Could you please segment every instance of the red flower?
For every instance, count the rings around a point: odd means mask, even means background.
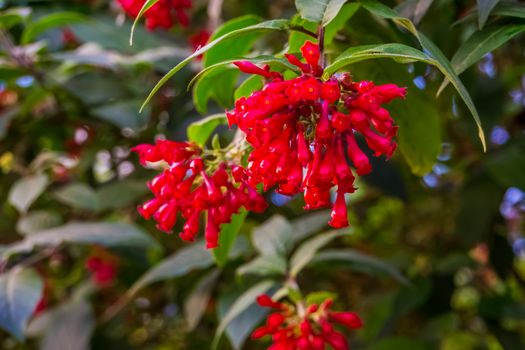
[[[266,191],[275,186],[279,193],[291,196],[303,192],[306,210],[333,206],[332,218],[329,224],[338,228],[348,226],[344,194],[354,192],[352,166],[359,175],[367,175],[372,169],[369,159],[356,141],[354,134],[361,134],[374,155],[390,157],[396,148],[396,144],[393,140],[397,133],[397,128],[388,111],[381,106],[395,98],[403,98],[407,91],[392,84],[377,86],[371,82],[353,82],[348,74],[333,76],[324,81],[320,77],[323,70],[319,66],[320,52],[316,44],[307,41],[301,49],[306,64],[293,55],[285,55],[289,62],[300,68],[302,76],[285,81],[281,73],[270,72],[267,66],[262,68],[248,62],[236,62],[237,66],[245,73],[262,75],[268,80],[263,89],[237,101],[234,110],[227,113],[230,125],[236,124],[246,135],[246,139],[254,148],[248,159],[249,163],[244,175],[248,184],[255,186],[261,183]],[[332,206],[329,195],[337,187],[337,201]]]
[[[116,258],[103,251],[101,251],[91,256],[87,259],[85,264],[87,269],[91,272],[92,279],[94,283],[100,287],[105,287],[109,285],[113,282],[116,277],[118,267]]]
[[[260,306],[273,308],[275,311],[268,316],[265,324],[252,332],[252,339],[259,339],[268,335],[272,337],[273,344],[268,348],[274,350],[295,350],[300,349],[319,350],[323,350],[330,346],[336,350],[345,350],[349,349],[347,341],[345,336],[334,328],[334,324],[343,326],[349,330],[353,330],[362,327],[362,322],[358,315],[352,312],[335,312],[330,310],[332,302],[328,300],[319,305],[315,304],[308,305],[305,309],[304,305],[299,307],[288,303],[273,302],[269,296],[261,296],[256,299]]]
[[[156,4],[151,7],[143,14],[146,19],[146,27],[150,30],[160,27],[166,29],[168,29],[172,27],[176,21],[185,27],[189,25],[189,19],[185,11],[191,8],[191,0],[159,0]],[[124,11],[131,17],[136,18],[147,0],[118,0]]]
[[[202,47],[206,45],[209,40],[211,35],[208,31],[203,29],[189,37],[189,42],[192,48],[193,52],[194,52],[198,50]],[[197,57],[198,60],[201,60],[203,56],[203,54],[202,54]]]
[[[139,206],[138,211],[146,219],[153,218],[157,223],[157,228],[165,232],[172,232],[179,216],[185,220],[179,235],[184,241],[193,241],[199,232],[201,213],[207,213],[207,221],[205,227],[205,238],[207,248],[214,248],[218,246],[220,226],[231,221],[231,216],[239,211],[241,207],[256,212],[264,211],[267,205],[263,197],[252,187],[246,183],[244,170],[236,165],[230,170],[227,163],[223,162],[209,167],[205,163],[202,154],[203,150],[191,143],[160,140],[154,145],[139,145],[131,150],[139,154],[140,163],[146,166],[153,164],[163,164],[167,168],[149,183],[149,188],[155,197]]]

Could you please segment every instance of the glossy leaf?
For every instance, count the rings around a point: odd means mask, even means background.
[[[148,235],[136,226],[124,223],[99,223],[75,222],[42,231],[26,236],[24,240],[20,241],[9,246],[3,253],[6,254],[12,254],[31,251],[34,247],[43,246],[57,246],[63,243],[88,244],[98,244],[108,247],[132,247],[144,249],[153,247],[158,248],[158,244]]]
[[[483,58],[487,54],[491,52],[525,31],[525,25],[510,24],[502,26],[495,26],[485,27],[483,30],[475,32],[462,44],[453,57],[451,62],[456,74],[461,74],[468,68]],[[439,88],[438,94],[442,92],[449,82],[448,80],[445,80]]]
[[[285,258],[279,255],[262,255],[257,257],[251,261],[241,266],[237,270],[237,274],[241,276],[248,275],[268,276],[275,275],[284,275],[286,271],[287,264]]]
[[[364,7],[373,14],[393,21],[406,29],[416,37],[427,54],[435,61],[435,65],[446,78],[450,80],[471,113],[478,128],[478,137],[480,138],[484,151],[486,151],[486,142],[484,133],[478,113],[470,95],[465,87],[455,72],[450,62],[438,47],[424,35],[418,32],[413,23],[408,19],[398,15],[395,11],[375,0],[358,0]]]
[[[144,14],[144,13],[157,3],[157,2],[161,0],[146,0],[142,6],[142,7],[133,22],[133,24],[131,28],[129,40],[129,45],[133,45],[134,37],[135,30],[137,25]]]
[[[191,331],[197,326],[203,315],[209,302],[215,284],[220,274],[220,270],[215,269],[200,279],[195,288],[184,302],[184,310],[186,321],[188,325],[188,330]]]
[[[312,261],[316,255],[319,249],[320,249],[332,241],[333,239],[349,234],[350,231],[346,230],[344,232],[340,231],[331,231],[320,234],[308,240],[300,245],[293,254],[290,259],[290,275],[294,277],[298,275],[298,273]]]
[[[19,212],[24,213],[26,212],[34,201],[42,194],[49,184],[49,180],[46,174],[40,174],[36,175],[31,175],[20,179],[12,186],[9,192],[8,199],[9,203],[19,210]]]
[[[43,283],[39,275],[33,270],[16,267],[11,270],[0,274],[0,327],[4,329],[20,340],[24,339],[24,333],[29,319],[42,296],[43,287]]]
[[[478,10],[479,14],[478,19],[478,25],[480,30],[482,29],[486,22],[491,12],[494,8],[499,2],[499,0],[477,0]]]
[[[217,347],[221,337],[229,323],[232,321],[244,311],[252,305],[254,305],[257,297],[258,296],[265,293],[272,288],[276,283],[272,281],[267,280],[258,283],[249,289],[240,296],[231,306],[228,311],[225,315],[221,320],[214,337],[211,347],[211,349],[217,349]]]
[[[341,9],[341,7],[345,4],[346,0],[295,0],[295,4],[297,9],[301,16],[305,19],[317,23],[321,23],[324,27],[333,20],[337,15]]]
[[[326,250],[319,253],[315,256],[314,262],[331,261],[340,261],[349,263],[354,269],[368,273],[378,273],[387,275],[402,283],[407,284],[408,280],[393,266],[389,263],[372,256],[360,252],[352,249],[334,249],[330,250]]]
[[[254,247],[263,255],[284,255],[289,252],[292,247],[292,227],[288,220],[282,216],[278,215],[275,215],[263,223],[253,230],[252,239]]]
[[[203,147],[215,129],[220,125],[227,124],[226,114],[222,113],[220,114],[215,114],[199,120],[189,125],[187,129],[188,140],[197,144]]]
[[[218,44],[224,41],[252,33],[257,32],[279,31],[288,29],[292,29],[289,24],[289,20],[278,19],[280,20],[273,20],[267,21],[230,32],[210,42],[197,50],[169,71],[156,85],[152,90],[142,105],[141,110],[142,110],[161,87],[174,75],[195,58],[206,52]]]
[[[215,260],[219,266],[223,266],[227,263],[229,255],[246,217],[248,213],[246,210],[242,209],[239,213],[232,216],[231,223],[225,224],[222,225],[219,237],[219,247],[213,249],[213,256]]]
[[[38,20],[30,22],[30,23],[25,29],[22,35],[21,40],[21,44],[28,44],[37,37],[44,32],[48,30],[53,28],[72,24],[85,22],[89,22],[91,20],[89,18],[81,14],[74,12],[56,12],[58,13],[53,13],[40,18]]]

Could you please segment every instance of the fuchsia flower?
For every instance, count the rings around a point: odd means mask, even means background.
[[[149,183],[149,187],[155,197],[138,207],[138,211],[146,219],[153,218],[157,223],[158,229],[170,233],[175,225],[178,217],[182,217],[185,221],[180,236],[184,241],[194,241],[199,230],[202,214],[206,213],[205,238],[207,248],[214,248],[218,246],[220,225],[230,222],[233,214],[238,212],[242,206],[250,211],[261,212],[265,210],[267,205],[263,197],[250,185],[245,180],[246,176],[244,169],[238,166],[231,167],[225,162],[221,162],[212,166],[205,164],[201,149],[194,144],[187,142],[179,142],[160,140],[154,145],[139,145],[131,150],[139,154],[141,164],[164,162],[166,169]]]
[[[256,329],[252,334],[252,339],[257,339],[271,335],[273,343],[268,349],[273,350],[324,350],[329,346],[335,350],[348,350],[349,346],[345,336],[333,327],[339,325],[351,330],[362,328],[362,321],[356,313],[350,312],[336,312],[330,310],[332,302],[329,298],[319,305],[315,304],[307,305],[294,305],[287,303],[276,302],[266,295],[257,297],[257,301],[260,306],[271,308],[274,310],[267,318],[265,325]]]
[[[189,18],[185,11],[191,8],[192,6],[191,0],[160,0],[143,14],[146,19],[146,26],[150,31],[158,27],[166,29],[169,29],[174,26],[175,22],[178,22],[181,26],[186,27],[189,25]],[[118,1],[126,13],[131,17],[136,18],[146,1],[147,0],[118,0]]]
[[[260,75],[267,79],[265,86],[248,97],[238,99],[233,110],[227,113],[230,125],[236,124],[246,135],[246,139],[255,148],[248,158],[249,162],[246,170],[247,182],[253,186],[261,183],[266,191],[276,185],[278,193],[289,195],[304,193],[305,209],[315,209],[332,205],[332,216],[329,225],[338,228],[347,226],[345,194],[354,192],[352,166],[358,175],[366,175],[372,171],[369,159],[358,144],[355,135],[360,133],[375,156],[391,157],[396,147],[393,137],[397,135],[397,128],[387,110],[381,106],[396,98],[404,98],[407,89],[391,84],[376,86],[372,81],[354,82],[348,74],[335,75],[325,80],[320,78],[323,72],[319,65],[320,51],[317,45],[307,41],[301,49],[306,64],[294,55],[285,55],[289,62],[299,68],[303,75],[286,81],[281,74],[269,71],[268,67],[261,68],[249,62],[235,62],[240,70],[246,73]],[[330,200],[330,190],[337,185],[337,199],[333,206]]]

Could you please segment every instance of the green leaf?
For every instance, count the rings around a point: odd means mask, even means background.
[[[219,247],[213,249],[213,256],[215,260],[219,266],[224,266],[227,261],[238,234],[243,224],[245,219],[248,212],[243,209],[240,212],[232,216],[232,220],[231,223],[221,225],[221,231],[219,237]]]
[[[217,127],[218,126],[223,124],[227,124],[227,119],[225,113],[215,114],[199,120],[189,125],[187,129],[188,140],[197,144],[201,146],[205,145],[210,136]]]
[[[342,7],[337,16],[327,25],[325,29],[325,33],[324,37],[325,45],[328,45],[332,43],[337,33],[345,27],[347,23],[353,16],[356,13],[360,6],[357,2],[351,2],[353,3],[348,3]]]
[[[313,260],[319,250],[334,239],[351,233],[351,231],[346,230],[342,231],[329,231],[318,235],[308,240],[299,246],[290,259],[290,270],[289,274],[293,277],[297,276],[299,272]]]
[[[334,292],[322,291],[315,291],[317,292],[312,292],[307,295],[305,299],[306,299],[306,304],[308,305],[313,304],[317,304],[318,305],[328,299],[334,300],[337,299],[337,294],[333,293]]]
[[[505,16],[509,17],[524,18],[525,20],[525,4],[516,2],[500,2],[492,11],[492,15]]]
[[[518,35],[525,31],[525,25],[521,24],[521,25],[510,24],[505,26],[498,25],[487,27],[480,31],[474,32],[460,47],[456,52],[451,62],[456,74],[461,74],[468,68],[483,58],[488,53],[496,49]],[[439,95],[445,88],[448,85],[449,81],[445,78],[438,91]]]
[[[24,340],[24,334],[28,321],[32,314],[42,295],[43,289],[43,283],[38,273],[31,269],[23,269],[18,266],[6,272],[0,274],[0,326],[7,331],[20,340]]]
[[[331,216],[331,210],[322,210],[310,213],[309,213],[301,217],[296,218],[291,222],[293,235],[293,239],[294,243],[298,242],[315,233],[327,226]]]
[[[238,316],[244,311],[252,305],[254,305],[257,297],[260,295],[265,293],[269,290],[276,285],[274,281],[267,280],[259,283],[255,285],[242,294],[231,306],[229,310],[221,320],[214,337],[211,347],[211,349],[217,349],[218,344],[222,335],[229,324]]]
[[[295,4],[297,9],[301,16],[305,19],[316,23],[320,23],[325,26],[333,20],[337,15],[341,9],[341,7],[345,4],[346,0],[295,0]]]
[[[30,7],[17,7],[6,10],[0,12],[0,27],[5,28],[10,28],[26,20],[30,15],[32,11]]]
[[[263,85],[263,77],[256,75],[251,75],[243,81],[235,91],[234,95],[234,99],[236,100],[242,97],[247,97],[253,93],[254,91],[262,89]]]
[[[156,3],[161,0],[146,0],[143,5],[136,17],[131,28],[129,40],[129,45],[132,46],[133,44],[135,29],[139,21],[142,17],[146,11],[156,4]]]
[[[18,232],[24,235],[30,235],[52,227],[56,227],[62,223],[62,219],[57,213],[50,211],[42,211],[32,211],[19,219],[16,226]]]
[[[239,69],[231,64],[238,61],[248,61],[258,65],[269,64],[274,66],[278,66],[285,69],[293,71],[299,75],[300,73],[299,69],[295,66],[290,63],[286,59],[268,55],[262,55],[255,57],[251,58],[241,57],[233,59],[230,59],[213,64],[208,66],[195,75],[192,79],[188,85],[188,89],[195,83],[200,80],[205,78],[217,71],[217,68],[221,68],[230,65],[232,69],[238,70]]]
[[[348,49],[335,59],[333,63],[326,67],[325,71],[325,75],[330,75],[350,64],[364,60],[380,58],[391,58],[399,62],[405,63],[418,61],[434,65],[438,64],[433,59],[421,51],[406,45],[393,43],[391,44],[367,45],[353,47]]]
[[[218,43],[212,47],[204,54],[203,61],[203,66],[206,68],[210,66],[233,58],[240,57],[251,51],[251,47],[254,41],[259,37],[259,33],[253,32],[243,36],[234,41],[227,41]],[[256,25],[262,21],[260,17],[252,15],[245,15],[228,21],[221,25],[213,34],[210,38],[210,42],[222,37],[222,36],[246,27]]]
[[[148,118],[140,115],[137,111],[141,105],[141,101],[137,99],[132,99],[130,100],[122,100],[98,106],[91,111],[93,115],[105,121],[110,122],[120,128],[129,128],[135,131],[137,131],[147,126]],[[148,110],[146,114],[150,114]]]
[[[9,203],[15,207],[20,212],[24,214],[34,201],[42,194],[49,184],[49,180],[46,174],[39,174],[37,175],[33,175],[27,176],[17,181],[11,188],[9,192],[8,199]]]
[[[421,341],[407,338],[397,337],[383,339],[377,342],[372,346],[371,346],[370,350],[404,350],[408,349],[413,350],[430,350],[434,347],[428,345]],[[463,349],[467,348],[460,347],[455,350]],[[446,350],[451,350],[450,348]]]
[[[284,257],[280,255],[262,255],[245,264],[240,266],[237,270],[237,274],[241,276],[248,275],[268,276],[279,275],[284,275],[286,272],[287,263]]]
[[[479,14],[478,19],[478,25],[480,30],[482,29],[486,22],[491,12],[497,4],[498,4],[499,0],[477,0],[478,10]]]
[[[289,20],[279,19],[277,20],[273,20],[262,22],[258,24],[245,27],[228,33],[210,42],[199,49],[178,64],[167,73],[154,87],[142,105],[141,110],[142,111],[156,93],[170,78],[185,66],[193,59],[206,52],[218,44],[230,39],[241,37],[256,32],[280,31],[288,29],[292,29],[289,24]]]
[[[289,252],[293,245],[292,238],[292,227],[288,220],[284,217],[279,215],[275,215],[254,229],[252,235],[253,246],[259,251],[261,255],[285,255]]]
[[[67,25],[77,23],[83,23],[91,21],[89,18],[81,14],[74,12],[59,12],[57,13],[53,13],[40,18],[36,21],[31,22],[25,29],[22,35],[21,39],[21,43],[25,45],[31,43],[37,36],[46,31],[53,28]]]
[[[314,262],[335,261],[340,261],[350,263],[352,267],[356,270],[368,273],[377,273],[387,275],[404,284],[409,284],[408,280],[394,267],[390,264],[377,258],[352,249],[331,249],[333,250],[328,250],[318,253],[315,257]]]
[[[241,350],[245,341],[246,341],[256,326],[261,323],[268,312],[268,308],[263,308],[255,303],[247,308],[233,319],[226,328],[225,332],[231,345],[234,350]],[[217,306],[219,319],[223,319],[233,304],[242,293],[244,291],[238,291],[234,290],[230,292],[221,294],[218,300]]]
[[[80,209],[92,211],[98,211],[100,207],[98,198],[96,192],[92,188],[87,185],[83,183],[71,183],[60,189],[55,192],[54,195],[59,201],[76,209]]]
[[[99,223],[75,222],[42,231],[26,236],[24,240],[18,242],[8,246],[6,250],[2,252],[5,255],[30,251],[37,246],[57,246],[63,243],[88,244],[99,244],[108,247],[132,247],[146,249],[151,247],[158,248],[158,243],[137,227],[133,225],[124,223]]]
[[[483,149],[486,152],[486,142],[480,119],[478,113],[470,95],[465,87],[455,72],[451,64],[439,48],[431,41],[422,34],[418,32],[413,23],[408,19],[400,16],[393,10],[375,0],[358,0],[368,11],[377,16],[390,19],[406,29],[416,37],[427,54],[435,61],[434,65],[438,68],[445,77],[451,81],[471,113],[478,127],[478,135],[482,143]]]
[[[99,210],[105,210],[125,208],[134,203],[149,191],[148,187],[145,185],[145,181],[139,180],[119,180],[103,186],[97,189],[96,193],[98,200]]]
[[[196,286],[186,299],[184,305],[184,312],[187,324],[188,324],[188,331],[191,331],[195,329],[203,315],[209,302],[213,288],[220,274],[220,270],[214,269],[199,280]]]
[[[183,276],[192,271],[198,269],[203,269],[212,266],[214,261],[209,251],[204,248],[204,243],[200,241],[179,250],[169,257],[162,261],[144,274],[128,291],[126,295],[130,297],[132,296],[141,289],[150,284],[159,281]]]

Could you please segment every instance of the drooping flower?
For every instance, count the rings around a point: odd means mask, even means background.
[[[170,29],[177,21],[182,27],[187,27],[189,24],[189,18],[186,11],[192,7],[191,0],[160,0],[147,10],[144,14],[146,21],[146,27],[151,30],[158,28]],[[140,12],[146,1],[147,0],[118,0],[121,6],[126,13],[133,18],[136,18]]]
[[[268,336],[272,337],[272,345],[267,349],[272,350],[295,350],[299,349],[322,350],[330,348],[337,350],[348,350],[349,346],[346,337],[336,328],[341,326],[349,330],[354,330],[362,327],[362,322],[359,316],[353,312],[337,312],[331,310],[332,302],[329,298],[319,305],[315,304],[305,305],[296,305],[285,302],[275,302],[267,295],[257,297],[257,302],[261,306],[273,309],[267,318],[265,324],[252,332],[252,339],[258,339]]]
[[[252,186],[262,184],[265,190],[275,187],[278,193],[291,196],[303,192],[306,209],[315,209],[333,205],[333,210],[330,225],[338,228],[347,226],[345,194],[354,192],[352,166],[358,175],[366,175],[372,171],[369,159],[358,143],[357,136],[361,137],[375,156],[391,157],[397,145],[393,139],[397,133],[397,128],[389,113],[382,105],[396,98],[405,97],[406,89],[390,84],[376,86],[372,81],[354,82],[348,74],[333,75],[325,80],[321,78],[323,71],[319,64],[320,56],[319,46],[307,41],[301,49],[306,64],[294,55],[286,54],[286,58],[302,72],[301,76],[286,81],[281,73],[270,71],[268,65],[262,68],[248,61],[234,62],[242,72],[260,75],[266,79],[266,83],[262,89],[236,101],[234,109],[227,114],[230,125],[237,125],[246,135],[246,140],[255,148],[248,158],[249,162],[246,170],[247,180]],[[332,205],[330,192],[337,186],[337,201]]]
[[[231,217],[243,207],[250,211],[261,212],[265,210],[267,205],[263,197],[250,185],[245,180],[246,176],[243,168],[236,165],[231,166],[225,161],[208,166],[202,149],[192,143],[158,140],[154,145],[140,144],[131,150],[139,154],[140,163],[146,166],[153,163],[162,163],[165,169],[150,182],[148,186],[155,197],[138,207],[138,211],[146,219],[153,218],[157,223],[157,228],[170,234],[180,216],[184,221],[179,237],[186,241],[194,241],[199,231],[202,217],[206,214],[205,232],[206,248],[217,248],[219,240],[220,226],[231,221]]]

